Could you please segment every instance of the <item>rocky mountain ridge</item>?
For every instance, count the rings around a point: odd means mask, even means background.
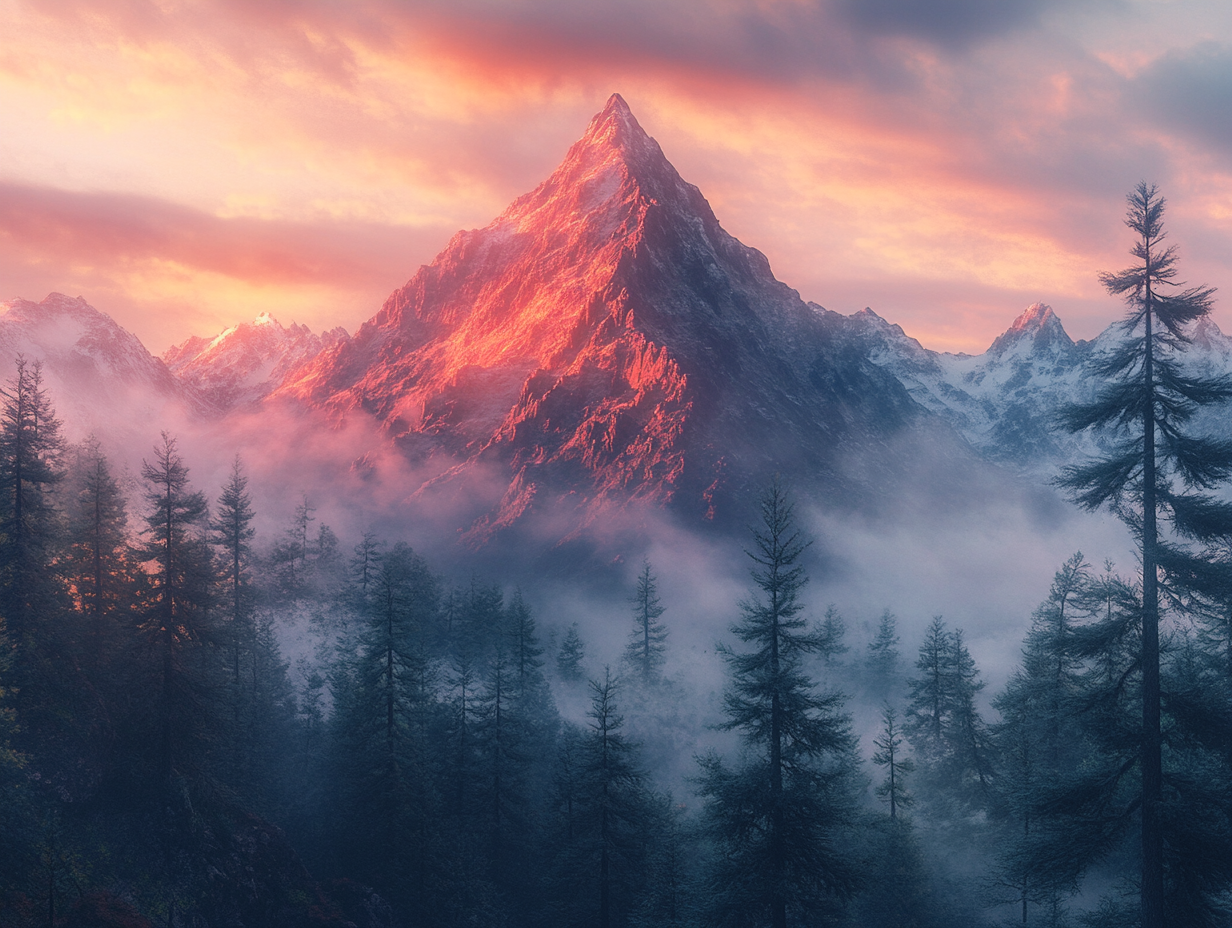
[[[77,440],[92,432],[129,431],[136,423],[171,418],[210,416],[219,412],[209,399],[179,379],[132,334],[81,298],[52,293],[40,302],[18,299],[0,302],[0,383],[8,383],[14,374],[17,357],[40,363],[43,380],[71,437]]]
[[[428,489],[457,485],[479,475],[500,491],[470,529],[477,539],[514,523],[545,500],[568,507],[582,523],[630,501],[645,500],[707,518],[719,516],[727,502],[779,471],[831,486],[832,494],[874,495],[878,467],[894,468],[892,444],[919,426],[920,412],[892,376],[840,348],[838,317],[811,311],[796,292],[774,278],[765,256],[728,235],[697,188],[683,180],[616,94],[544,184],[518,199],[487,228],[458,233],[435,260],[415,273],[355,335],[302,366],[273,395],[344,417],[362,410],[377,418],[409,456],[440,468]],[[843,457],[877,446],[876,463],[853,477]]]
[[[1073,341],[1050,306],[1037,302],[1028,307],[980,356],[930,351],[868,308],[846,318],[853,343],[877,365],[895,377],[916,402],[948,422],[978,451],[990,459],[1045,478],[1053,476],[1062,464],[1100,451],[1091,436],[1066,434],[1054,424],[1056,412],[1067,404],[1091,400],[1100,385],[1084,371],[1088,361],[1108,351],[1124,337],[1116,322],[1090,341]],[[1232,341],[1209,317],[1195,324],[1185,363],[1204,374],[1232,377]]]
[[[0,350],[43,359],[50,386],[65,417],[85,423],[151,421],[173,407],[201,419],[241,412],[276,417],[288,408],[322,414],[338,426],[355,417],[373,421],[414,467],[407,495],[454,494],[471,508],[460,529],[477,545],[537,512],[566,512],[566,534],[640,501],[703,519],[740,518],[732,501],[746,499],[774,473],[783,473],[838,506],[869,506],[931,456],[947,460],[939,470],[954,480],[980,456],[1046,478],[1062,461],[1094,449],[1051,428],[1054,410],[1095,390],[1082,365],[1118,338],[1115,326],[1090,342],[1073,342],[1050,306],[1033,304],[980,356],[932,352],[869,308],[848,317],[809,303],[773,276],[765,256],[728,235],[697,188],[683,180],[620,97],[615,94],[549,178],[482,229],[460,232],[350,338],[341,328],[317,335],[301,325],[282,326],[267,313],[209,338],[193,337],[154,359],[136,338],[81,300],[54,294],[39,304],[21,300],[0,304]],[[1192,360],[1210,372],[1232,373],[1232,341],[1206,320],[1196,330]],[[368,448],[346,446],[361,470]]]
[[[172,373],[219,408],[225,410],[257,403],[279,387],[297,367],[313,359],[323,350],[347,339],[347,332],[340,327],[315,335],[307,326],[294,324],[285,328],[267,312],[257,316],[255,320],[235,325],[212,338],[194,336],[164,352],[162,359]]]

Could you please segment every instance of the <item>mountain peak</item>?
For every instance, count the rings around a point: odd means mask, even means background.
[[[618,94],[612,94],[603,109],[593,117],[579,144],[588,146],[605,145],[612,147],[626,147],[631,144],[640,145],[649,138],[638,122],[625,100]]]
[[[989,348],[989,353],[998,356],[1020,344],[1029,343],[1029,351],[1036,352],[1057,347],[1066,350],[1073,348],[1074,344],[1050,306],[1041,302],[1036,302],[1027,307],[1014,321],[1008,330],[996,339]]]
[[[521,227],[534,215],[533,224],[541,228],[566,226],[578,218],[609,203],[631,203],[639,194],[653,200],[679,199],[689,189],[669,162],[658,144],[640,125],[625,100],[618,94],[613,94],[602,110],[593,117],[584,134],[569,149],[565,157],[550,177],[535,190],[515,200],[501,218]],[[550,217],[542,212],[546,205],[554,215]]]

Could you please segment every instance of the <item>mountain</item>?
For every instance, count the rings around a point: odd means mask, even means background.
[[[1073,451],[1072,439],[1054,431],[1051,417],[1061,405],[1089,395],[1089,386],[1082,377],[1082,366],[1091,353],[1094,343],[1072,341],[1050,306],[1039,303],[1029,306],[982,355],[940,353],[926,349],[868,308],[848,318],[854,350],[866,352],[871,360],[898,380],[916,402],[948,422],[973,446],[990,459],[1028,470],[1049,469],[1058,458]]]
[[[981,355],[940,353],[926,349],[868,308],[846,318],[853,351],[863,353],[883,370],[895,376],[915,401],[951,424],[973,447],[990,459],[1045,478],[1053,476],[1062,465],[1099,451],[1090,436],[1069,434],[1054,427],[1055,415],[1064,405],[1091,400],[1099,385],[1083,372],[1088,361],[1109,352],[1124,336],[1116,323],[1090,341],[1072,341],[1050,306],[1035,302]],[[1197,372],[1210,376],[1232,376],[1232,342],[1209,317],[1196,323],[1184,362]],[[1222,427],[1217,413],[1204,412],[1205,424],[1211,431]]]
[[[210,402],[175,378],[163,362],[149,353],[136,336],[123,329],[111,317],[89,305],[85,300],[52,293],[39,303],[21,299],[0,302],[0,375],[6,383],[13,375],[18,354],[31,362],[41,362],[44,381],[69,437],[78,440],[91,432],[127,434],[141,424],[214,412]]]
[[[430,476],[429,488],[493,486],[470,532],[478,542],[548,502],[563,504],[584,523],[633,499],[666,504],[693,517],[720,518],[777,472],[826,488],[826,498],[853,503],[876,495],[902,462],[896,444],[919,431],[922,413],[893,376],[845,347],[843,317],[805,304],[796,292],[774,278],[765,256],[727,234],[699,190],[682,179],[618,95],[614,95],[545,183],[515,201],[487,228],[459,233],[356,333],[300,367],[272,396],[326,410],[338,419],[369,413]]]
[[[195,336],[167,350],[162,359],[172,373],[222,410],[251,405],[261,400],[283,382],[294,368],[316,357],[322,350],[348,338],[345,330],[337,327],[318,336],[305,326],[293,324],[287,329],[267,313],[262,313],[255,320],[230,327],[212,339]]]

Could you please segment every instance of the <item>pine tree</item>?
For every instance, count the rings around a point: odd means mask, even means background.
[[[657,594],[657,583],[647,559],[638,577],[637,587],[632,599],[634,618],[634,625],[623,659],[635,672],[641,683],[647,686],[655,682],[663,664],[666,647],[667,629],[659,620],[665,611]]]
[[[526,832],[526,770],[529,759],[525,753],[525,726],[515,704],[516,676],[511,664],[502,651],[498,651],[488,670],[484,684],[475,704],[476,723],[475,734],[479,786],[476,817],[484,834],[489,877],[498,888],[507,892],[517,889],[512,878],[517,869],[515,834]]]
[[[42,380],[41,363],[28,364],[19,354],[14,376],[0,393],[4,400],[0,413],[0,614],[6,618],[9,637],[17,650],[14,672],[19,704],[25,704],[38,695],[31,687],[38,678],[57,671],[51,668],[35,669],[54,646],[49,639],[57,630],[48,620],[56,609],[57,592],[51,563],[55,556],[53,491],[63,478],[63,445],[59,433],[59,423]]]
[[[886,703],[882,711],[883,730],[873,743],[876,750],[873,756],[874,765],[886,768],[886,779],[876,790],[877,796],[888,803],[890,819],[897,822],[900,808],[905,809],[914,803],[914,799],[906,789],[906,775],[914,772],[915,764],[906,754],[901,729],[896,725],[897,715],[893,707]]]
[[[342,660],[353,665],[344,673],[335,675],[338,704],[330,726],[335,762],[334,784],[339,794],[338,841],[350,874],[373,885],[416,912],[420,924],[434,897],[430,889],[444,856],[433,826],[439,819],[439,749],[432,744],[440,733],[434,696],[436,680],[424,641],[438,605],[438,584],[423,561],[405,544],[398,544],[370,566],[365,614],[356,655],[342,654]]]
[[[201,773],[215,715],[211,699],[216,679],[218,636],[210,615],[214,578],[213,561],[203,533],[208,514],[204,495],[189,488],[188,471],[178,451],[175,439],[164,432],[151,461],[143,461],[146,541],[139,554],[150,566],[150,593],[139,628],[149,655],[155,714],[151,741],[158,784],[169,790],[174,774],[192,778]]]
[[[898,675],[900,666],[899,637],[896,630],[896,619],[889,609],[885,609],[880,619],[877,631],[873,639],[869,644],[865,662],[871,676],[874,691],[886,696]]]
[[[69,587],[74,592],[75,606],[86,626],[81,645],[83,660],[97,688],[101,686],[99,675],[128,629],[128,621],[136,593],[138,568],[129,551],[127,503],[111,473],[110,465],[97,439],[92,435],[75,450],[68,482],[73,491],[67,507],[69,544],[64,556],[62,569]]]
[[[948,632],[941,617],[935,617],[927,630],[915,665],[920,676],[909,680],[910,698],[904,730],[923,766],[921,773],[929,779],[930,797],[943,817],[949,817],[952,811],[943,807],[954,802],[973,808],[985,807],[989,801],[992,775],[992,751],[989,734],[976,705],[976,696],[983,687],[978,670],[965,645],[961,630]]]
[[[832,667],[842,655],[849,651],[849,647],[845,642],[847,628],[845,620],[834,605],[829,605],[821,624],[818,651],[826,668]]]
[[[562,680],[573,682],[580,681],[584,676],[584,671],[582,665],[585,655],[584,646],[580,635],[578,623],[571,624],[562,643],[557,656],[557,670]]]
[[[275,567],[279,592],[294,601],[304,597],[308,592],[307,588],[312,550],[310,528],[312,522],[316,521],[314,514],[317,509],[310,503],[307,494],[302,495],[289,524],[283,533],[283,537],[275,547],[271,557]]]
[[[1142,559],[1141,690],[1141,928],[1161,928],[1166,924],[1163,827],[1167,814],[1163,797],[1159,629],[1160,619],[1160,570],[1188,571],[1192,558],[1182,542],[1232,533],[1232,506],[1203,494],[1232,475],[1232,442],[1196,437],[1185,428],[1199,408],[1232,398],[1232,382],[1189,375],[1183,368],[1181,354],[1188,341],[1184,327],[1211,312],[1213,289],[1179,285],[1176,246],[1164,246],[1163,212],[1166,203],[1155,187],[1142,182],[1128,197],[1126,225],[1138,235],[1131,250],[1137,263],[1121,272],[1100,276],[1109,293],[1123,296],[1130,308],[1121,326],[1126,339],[1107,355],[1092,362],[1090,376],[1107,384],[1094,402],[1068,409],[1062,420],[1070,431],[1097,430],[1112,438],[1112,451],[1091,463],[1067,468],[1060,482],[1085,509],[1109,507],[1127,522],[1139,538]]]
[[[1022,925],[1028,923],[1032,903],[1042,907],[1045,915],[1061,916],[1065,897],[1075,888],[1071,879],[1051,880],[1034,865],[1033,849],[1041,843],[1040,829],[1051,824],[1036,810],[1047,802],[1047,797],[1082,761],[1083,734],[1075,714],[1079,703],[1082,668],[1070,644],[1075,629],[1090,615],[1094,581],[1080,552],[1065,562],[1055,577],[1047,600],[1036,610],[1023,650],[1023,664],[992,704],[1002,717],[992,733],[1000,763],[999,789],[1005,831],[991,881],[1000,889],[995,898],[1018,905]],[[1063,831],[1066,823],[1055,823]]]
[[[819,651],[819,634],[806,632],[800,593],[807,579],[800,561],[807,545],[794,523],[793,507],[777,479],[761,501],[762,528],[754,533],[753,576],[758,595],[740,604],[743,617],[731,630],[750,650],[722,650],[733,678],[725,698],[725,729],[741,732],[749,758],[735,771],[713,754],[703,759],[699,790],[706,799],[707,828],[718,850],[709,886],[714,898],[716,923],[742,924],[765,920],[775,928],[785,928],[790,917],[803,923],[849,896],[858,882],[854,863],[838,844],[853,815],[854,743],[839,693],[819,694],[801,669],[803,655]]]
[[[216,512],[210,522],[213,543],[220,552],[220,579],[223,590],[221,597],[225,602],[227,649],[230,653],[234,729],[233,736],[240,743],[251,742],[251,726],[247,726],[241,735],[241,718],[245,701],[244,683],[241,672],[242,654],[254,651],[256,632],[253,622],[253,593],[250,580],[251,542],[256,533],[251,524],[255,516],[241,461],[238,454],[233,462],[230,476],[220,495]],[[247,750],[241,748],[240,765]]]
[[[511,599],[507,610],[508,648],[510,661],[515,674],[518,691],[524,693],[542,681],[541,669],[543,665],[542,657],[544,650],[539,643],[535,621],[519,588]]]
[[[644,776],[637,761],[637,747],[622,734],[623,720],[616,702],[618,687],[607,668],[602,682],[590,681],[591,700],[586,731],[566,740],[561,775],[568,780],[559,786],[566,808],[566,833],[554,870],[555,921],[570,924],[592,924],[607,928],[626,924],[639,902],[645,886],[650,802],[644,788]]]

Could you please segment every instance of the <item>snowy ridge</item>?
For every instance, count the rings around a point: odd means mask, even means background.
[[[1099,386],[1085,371],[1086,362],[1108,351],[1124,337],[1115,323],[1091,341],[1072,341],[1050,306],[1035,302],[981,355],[941,353],[926,349],[868,308],[847,318],[852,340],[873,362],[897,378],[916,402],[947,421],[974,447],[988,458],[1045,476],[1053,475],[1061,465],[1099,452],[1090,436],[1073,436],[1055,427],[1056,412],[1069,403],[1091,400]],[[1194,370],[1209,375],[1232,376],[1232,340],[1207,318],[1196,325],[1186,361]]]
[[[30,363],[41,362],[44,382],[53,399],[58,414],[68,427],[70,438],[78,439],[93,431],[101,434],[180,414],[197,416],[214,412],[210,402],[176,379],[162,362],[148,352],[138,338],[83,300],[54,292],[38,303],[21,299],[0,302],[0,376],[6,384],[14,374],[16,358],[20,355]]]
[[[259,314],[253,321],[232,326],[211,339],[195,336],[165,351],[163,360],[171,372],[223,411],[257,403],[279,386],[297,367],[315,358],[321,351],[346,339],[346,331],[338,327],[318,336],[302,325],[293,324],[287,329],[267,312]]]

